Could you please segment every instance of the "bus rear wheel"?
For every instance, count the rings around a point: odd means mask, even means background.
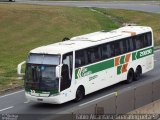
[[[84,88],[83,87],[79,87],[76,92],[76,96],[75,101],[78,102],[83,99],[85,95]]]
[[[134,72],[131,68],[128,72],[127,77],[126,83],[128,84],[132,82],[133,82],[134,78]]]
[[[135,77],[134,80],[139,80],[141,76],[142,72],[141,66],[137,66],[135,73]]]

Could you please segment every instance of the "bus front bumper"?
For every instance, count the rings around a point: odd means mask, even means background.
[[[42,97],[34,96],[26,92],[25,91],[26,98],[30,101],[42,103],[46,103],[55,104],[61,104],[65,102],[63,100],[62,102],[61,95],[62,94],[58,94],[53,96],[46,97]]]

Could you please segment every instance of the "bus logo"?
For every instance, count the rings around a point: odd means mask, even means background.
[[[93,73],[91,72],[93,71],[88,71],[88,69],[86,68],[79,68],[78,71],[77,75],[78,77],[79,78],[87,76]]]

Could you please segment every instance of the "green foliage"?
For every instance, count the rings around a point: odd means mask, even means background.
[[[96,9],[68,7],[43,6],[34,5],[13,4],[0,4],[0,64],[0,90],[19,85],[23,84],[23,80],[18,80],[16,72],[17,64],[25,60],[29,51],[34,48],[44,45],[51,44],[60,41],[65,37],[71,37],[88,33],[101,30],[109,30],[117,28],[125,22],[131,22],[136,23],[139,25],[145,25],[150,26],[153,28],[155,36],[155,41],[157,45],[160,44],[160,23],[159,25],[160,18],[160,14],[148,13],[136,11],[121,10],[105,9]]]
[[[138,11],[129,10],[125,10],[119,9],[120,10],[112,9],[101,9],[95,8],[95,10],[100,12],[107,16],[111,16],[109,17],[119,25],[122,26],[123,23],[134,23],[138,25],[144,26],[148,26],[152,27],[154,33],[154,37],[155,45],[160,45],[160,14],[158,13],[150,13]]]
[[[0,55],[1,53],[0,60],[0,76],[4,77],[0,79],[0,89],[2,89],[2,84],[7,86],[13,82],[19,83],[19,81],[12,78],[16,78],[16,72],[17,64],[25,60],[29,51],[34,48],[44,45],[51,44],[60,41],[65,37],[70,37],[74,36],[88,33],[104,29],[108,30],[117,28],[119,26],[114,23],[111,19],[103,15],[90,10],[91,9],[85,8],[64,7],[44,6],[31,5],[5,4],[0,4]]]

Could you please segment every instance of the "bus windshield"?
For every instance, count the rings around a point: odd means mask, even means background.
[[[44,55],[32,54],[30,55],[29,55],[26,66],[25,77],[25,87],[29,89],[38,90],[50,91],[51,90],[58,91],[59,87],[59,81],[60,80],[56,79],[55,72],[56,66],[59,65],[60,61],[60,56],[53,55]]]

